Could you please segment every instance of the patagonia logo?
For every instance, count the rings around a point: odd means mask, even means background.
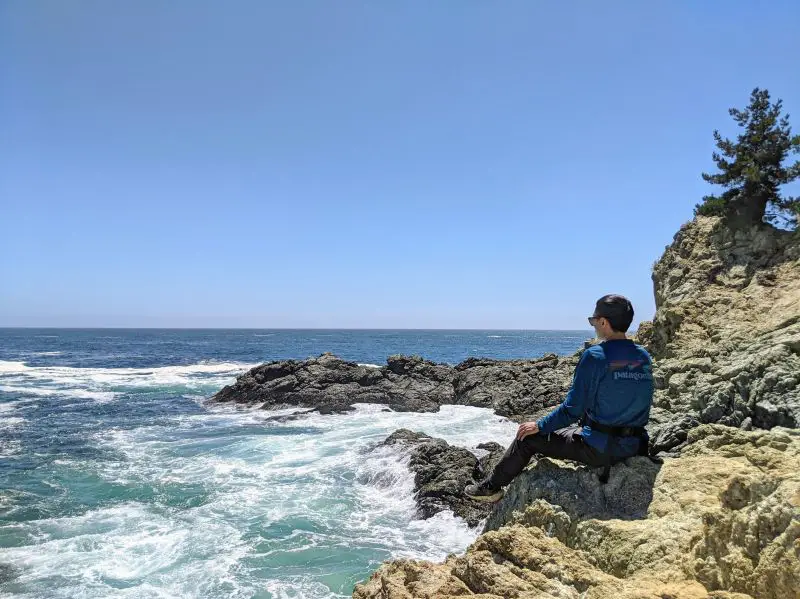
[[[651,366],[643,361],[615,361],[611,363],[612,376],[613,380],[632,380],[636,381],[647,380],[652,380]]]
[[[652,374],[648,372],[617,371],[613,372],[613,380],[634,380],[638,381],[643,380],[652,380]]]

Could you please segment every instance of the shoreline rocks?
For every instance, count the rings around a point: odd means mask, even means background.
[[[667,459],[661,467],[644,458],[631,458],[626,465],[616,465],[608,485],[600,485],[596,473],[584,467],[548,459],[539,460],[513,482],[487,522],[485,532],[462,554],[437,565],[408,559],[386,562],[363,584],[356,585],[353,596],[358,599],[470,596],[512,598],[535,597],[560,597],[594,599],[620,598],[727,599],[795,599],[800,596],[800,431],[777,428],[772,431],[744,431],[719,425],[702,425],[690,431],[687,445],[680,457]]]
[[[479,458],[467,449],[449,445],[446,441],[406,429],[399,429],[390,435],[381,445],[388,446],[400,446],[410,453],[409,469],[415,474],[415,497],[420,517],[426,519],[444,510],[451,510],[455,515],[464,519],[470,527],[475,527],[488,516],[492,509],[491,505],[473,501],[463,495],[464,487],[492,467],[502,456],[505,449],[496,443],[482,444],[477,447],[487,452],[483,457]]]
[[[258,366],[239,376],[234,384],[225,387],[210,399],[214,402],[236,402],[268,408],[302,407],[316,409],[324,413],[349,411],[354,403],[382,403],[396,411],[436,412],[441,405],[461,405],[490,408],[500,415],[518,421],[534,417],[561,402],[569,387],[577,356],[560,357],[550,353],[538,359],[507,361],[471,358],[455,366],[435,363],[415,356],[391,356],[383,367],[370,367],[347,361],[328,353],[302,361],[292,360],[272,362]]]

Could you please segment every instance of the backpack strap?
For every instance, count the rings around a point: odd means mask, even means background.
[[[601,484],[606,484],[609,479],[612,462],[612,457],[608,451],[612,440],[621,437],[639,437],[639,446],[638,455],[649,457],[653,461],[658,463],[662,462],[656,458],[652,458],[649,454],[649,437],[645,427],[617,426],[608,425],[600,423],[595,420],[585,412],[580,421],[581,426],[588,426],[593,430],[607,435],[607,440],[604,452],[603,451],[604,461],[603,470],[599,478]]]

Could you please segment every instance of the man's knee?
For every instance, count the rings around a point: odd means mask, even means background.
[[[537,434],[529,435],[520,440],[515,439],[514,444],[517,444],[520,451],[530,454],[541,452],[542,448],[548,445],[548,436]]]

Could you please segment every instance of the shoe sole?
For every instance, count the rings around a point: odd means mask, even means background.
[[[482,495],[480,496],[467,494],[467,497],[477,501],[488,502],[495,502],[500,500],[504,496],[504,492],[505,491],[501,490],[491,495]]]

